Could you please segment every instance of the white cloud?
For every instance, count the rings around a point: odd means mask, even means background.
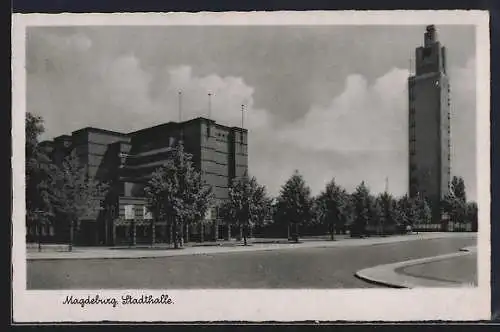
[[[47,120],[46,139],[73,131],[85,126],[92,126],[126,132],[165,122],[178,120],[178,91],[182,90],[183,120],[208,114],[208,92],[212,93],[212,118],[223,124],[239,126],[241,122],[241,105],[246,104],[245,127],[249,129],[249,155],[250,171],[274,195],[296,168],[303,174],[314,194],[318,193],[333,176],[350,191],[364,179],[375,193],[384,189],[386,175],[390,181],[390,189],[396,194],[403,194],[407,187],[407,70],[393,68],[372,82],[358,73],[345,78],[343,91],[335,96],[325,105],[312,105],[302,118],[292,123],[283,123],[276,128],[270,112],[255,107],[254,88],[241,77],[212,74],[198,76],[190,66],[165,67],[153,70],[144,65],[136,55],[129,53],[113,58],[102,56],[97,60],[91,57],[92,41],[81,35],[72,35],[63,42],[50,39],[48,43],[37,43],[36,52],[31,52],[30,60],[34,70],[28,71],[28,110],[41,115]],[[470,120],[474,121],[475,99],[474,63],[472,59],[464,68],[451,68],[454,142],[454,170],[464,177],[467,185],[475,183],[475,164],[471,156],[475,133],[470,133]],[[475,190],[469,189],[471,199],[475,197]],[[46,66],[46,59],[50,59],[54,66]]]
[[[272,153],[276,156],[286,155],[284,163],[270,162],[287,174],[278,178],[282,182],[295,169],[299,169],[311,186],[313,193],[318,193],[331,178],[335,177],[339,183],[351,190],[364,179],[374,192],[382,192],[385,188],[385,178],[389,178],[389,189],[395,194],[400,195],[406,193],[408,180],[407,169],[407,127],[408,115],[407,86],[408,70],[393,68],[370,84],[362,75],[351,75],[346,78],[343,92],[334,97],[327,106],[314,105],[304,117],[294,123],[288,125],[274,135],[279,138]],[[452,142],[453,146],[452,165],[452,173],[463,177],[468,188],[468,194],[471,199],[476,198],[475,177],[475,134],[474,130],[475,112],[475,73],[474,60],[470,59],[464,67],[451,68],[450,76],[452,87]],[[260,176],[273,185],[272,192],[277,193],[276,178],[266,172],[266,167],[260,164],[257,168]],[[295,157],[284,151],[295,151]]]
[[[476,64],[475,60],[471,57],[463,67],[452,67],[449,73],[451,89],[451,129],[452,145],[451,166],[452,174],[463,177],[467,188],[468,198],[475,199],[477,194],[476,181],[476,114],[476,78],[475,69]]]
[[[322,151],[365,151],[388,150],[400,150],[406,148],[406,129],[403,125],[407,120],[406,82],[408,75],[407,70],[393,69],[378,79],[371,86],[362,75],[351,75],[346,79],[344,92],[333,98],[328,106],[313,106],[305,116],[284,130],[281,134],[281,140],[290,141],[302,147]]]

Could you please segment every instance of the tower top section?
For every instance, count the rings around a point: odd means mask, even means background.
[[[426,31],[424,35],[424,47],[429,47],[436,42],[437,42],[437,35],[436,30],[434,25],[429,25],[426,27]]]
[[[440,42],[438,41],[436,29],[434,25],[428,25],[424,34],[424,45],[416,48],[415,57],[416,71],[416,76],[433,73],[439,73],[446,74],[446,63],[445,48],[441,46]]]

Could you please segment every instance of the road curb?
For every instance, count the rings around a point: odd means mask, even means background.
[[[396,270],[415,265],[428,263],[468,255],[477,251],[477,247],[473,246],[460,248],[458,252],[436,256],[410,260],[395,263],[380,265],[358,271],[354,274],[357,278],[370,283],[382,286],[401,289],[405,288],[408,289],[420,287],[441,287],[445,288],[452,287],[460,287],[464,285],[457,282],[450,282],[440,281],[423,278],[418,278],[413,276],[400,274]]]

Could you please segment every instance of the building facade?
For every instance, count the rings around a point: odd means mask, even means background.
[[[424,45],[415,49],[415,75],[408,78],[409,105],[409,197],[424,197],[431,205],[433,223],[441,223],[441,200],[449,192],[450,180],[450,95],[449,79],[446,70],[446,50],[438,40],[435,26],[427,26],[424,36]]]
[[[247,130],[241,128],[224,126],[206,118],[197,118],[184,122],[170,122],[126,134],[102,129],[89,127],[78,130],[69,135],[62,135],[49,142],[41,143],[50,154],[55,163],[59,163],[74,149],[83,164],[88,166],[89,176],[111,185],[107,196],[103,201],[103,209],[95,219],[82,221],[78,228],[79,243],[91,245],[100,244],[111,245],[150,242],[152,234],[151,214],[147,211],[143,188],[155,170],[168,160],[170,151],[181,140],[187,153],[191,154],[194,167],[201,172],[202,178],[208,186],[212,187],[216,200],[215,206],[199,225],[192,225],[184,231],[186,239],[201,238],[216,240],[230,237],[230,226],[219,223],[216,204],[228,198],[228,190],[233,179],[244,175],[248,170],[248,145]],[[169,242],[172,235],[166,220],[155,221],[155,237],[158,242]],[[66,232],[59,230],[60,237],[66,237]]]

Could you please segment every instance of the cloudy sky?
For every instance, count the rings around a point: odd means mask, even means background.
[[[249,130],[249,155],[250,171],[274,195],[296,168],[301,172],[316,195],[332,177],[351,191],[364,179],[374,193],[384,190],[386,176],[389,180],[389,190],[397,195],[407,192],[407,79],[415,48],[423,43],[424,26],[223,26],[199,27],[40,27],[27,29],[27,110],[42,116],[46,122],[46,132],[42,138],[49,139],[88,126],[126,132],[178,119],[177,92],[183,90],[184,119],[207,115],[208,93],[212,92],[212,118],[226,125],[241,125],[240,104],[247,104],[246,126]],[[475,32],[472,26],[437,26],[439,40],[447,47],[448,67],[452,90],[452,174],[464,176],[470,199],[476,198],[475,153]]]

